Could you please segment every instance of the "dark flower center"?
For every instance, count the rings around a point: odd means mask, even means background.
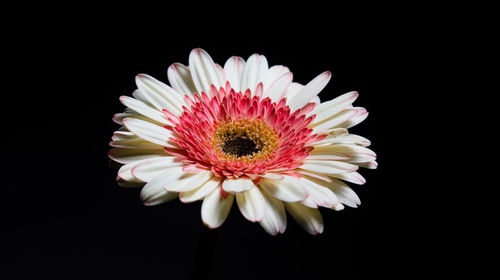
[[[231,162],[235,161],[248,163],[261,161],[269,159],[272,154],[277,148],[279,144],[279,140],[273,128],[263,121],[259,119],[238,119],[236,120],[229,120],[218,123],[215,129],[212,144],[214,149],[217,154],[219,160],[223,162]]]
[[[255,142],[251,139],[245,136],[236,136],[236,137],[228,139],[222,143],[221,147],[223,152],[227,154],[231,154],[240,157],[244,156],[251,155],[260,151]]]

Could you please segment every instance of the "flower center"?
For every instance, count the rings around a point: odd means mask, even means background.
[[[260,151],[255,142],[251,139],[245,136],[236,135],[234,138],[232,134],[226,141],[222,143],[221,148],[224,153],[229,154],[235,155],[238,157],[247,156]]]
[[[210,96],[203,92],[199,94],[194,94],[193,98],[185,96],[186,105],[181,115],[177,116],[165,109],[164,113],[172,125],[166,125],[165,129],[172,131],[174,136],[168,139],[174,142],[176,147],[167,146],[163,148],[170,154],[179,158],[197,170],[201,169],[210,170],[219,178],[232,178],[251,177],[257,174],[265,174],[269,171],[290,171],[302,165],[304,160],[313,149],[310,144],[324,139],[328,134],[313,134],[313,129],[307,127],[314,119],[316,115],[306,116],[311,112],[315,105],[311,103],[292,112],[285,99],[275,102],[268,97],[262,98],[261,94],[252,95],[249,89],[245,93],[233,91],[228,81],[225,89],[221,87],[218,91],[212,86]]]
[[[272,128],[263,121],[259,119],[239,119],[237,120],[231,120],[219,123],[216,127],[212,144],[219,158],[224,161],[234,161],[253,162],[267,159],[278,146],[279,144],[278,138],[273,128]]]

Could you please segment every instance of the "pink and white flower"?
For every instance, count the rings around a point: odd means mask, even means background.
[[[156,205],[177,198],[186,203],[202,200],[201,214],[203,222],[210,228],[219,227],[226,219],[235,199],[244,218],[258,223],[271,235],[285,232],[287,210],[311,235],[323,232],[323,222],[318,206],[341,211],[345,206],[356,207],[361,203],[358,196],[344,181],[356,184],[364,184],[365,180],[357,171],[359,167],[377,168],[376,154],[368,148],[370,141],[360,136],[348,133],[347,129],[363,121],[369,115],[364,108],[351,106],[358,96],[358,92],[350,92],[322,104],[317,96],[330,80],[331,72],[324,72],[305,85],[293,82],[293,76],[287,67],[280,65],[269,67],[265,56],[254,54],[246,61],[239,57],[230,57],[223,67],[213,62],[209,55],[203,49],[194,49],[189,55],[189,67],[176,62],[168,68],[169,86],[147,75],[138,75],[136,81],[138,88],[131,97],[123,96],[119,99],[128,108],[122,113],[116,114],[113,120],[123,126],[113,134],[109,157],[123,165],[118,172],[117,182],[124,187],[143,187],[140,196],[145,205]]]

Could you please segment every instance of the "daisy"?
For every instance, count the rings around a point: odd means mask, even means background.
[[[225,221],[235,200],[242,215],[250,221],[259,223],[269,233],[273,235],[286,231],[286,211],[309,233],[316,234],[323,232],[323,222],[318,206],[341,211],[345,206],[356,207],[361,203],[359,197],[344,181],[361,185],[366,181],[357,171],[359,167],[376,169],[376,154],[368,148],[370,141],[360,136],[348,133],[348,129],[364,120],[368,114],[364,108],[351,106],[358,96],[358,92],[349,92],[329,101],[321,103],[317,95],[331,79],[331,72],[324,72],[305,85],[293,82],[293,76],[287,67],[279,65],[269,67],[265,56],[256,53],[246,60],[235,56],[228,59],[223,67],[215,63],[203,49],[194,49],[189,56],[189,67],[176,62],[167,69],[170,86],[144,74],[136,76],[137,89],[132,93],[133,97],[121,96],[120,101],[128,108],[122,113],[116,114],[113,120],[122,126],[113,134],[109,158],[124,165],[118,171],[117,183],[126,187],[142,187],[140,196],[145,205],[156,205],[178,198],[185,203],[202,200],[201,215],[204,224],[211,228],[217,228]]]

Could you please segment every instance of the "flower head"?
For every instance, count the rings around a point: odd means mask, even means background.
[[[292,73],[284,66],[269,67],[265,56],[253,54],[246,62],[240,57],[230,57],[223,67],[215,63],[203,49],[194,49],[189,56],[189,67],[175,62],[168,70],[169,86],[147,75],[138,75],[136,80],[138,88],[131,97],[123,96],[119,99],[127,108],[124,113],[116,114],[113,120],[123,126],[114,133],[111,144],[110,158],[122,164],[117,179],[120,185],[130,187],[142,187],[141,197],[145,205],[156,205],[177,198],[186,203],[202,200],[202,220],[209,228],[219,227],[225,220],[235,200],[243,216],[253,222],[259,222],[264,229],[271,234],[283,233],[286,227],[286,210],[311,234],[322,233],[323,223],[318,207],[342,210],[344,206],[357,207],[360,203],[358,196],[344,181],[362,185],[366,181],[357,171],[359,167],[376,168],[376,154],[366,147],[371,143],[361,136],[348,133],[347,129],[363,121],[367,116],[366,109],[352,106],[359,93],[350,92],[322,104],[317,95],[327,84],[331,76],[330,72],[324,72],[305,85],[293,82]]]

